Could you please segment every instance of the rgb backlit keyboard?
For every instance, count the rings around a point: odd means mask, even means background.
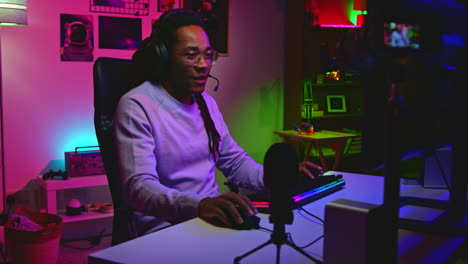
[[[297,185],[293,188],[292,193],[292,204],[291,208],[295,209],[332,193],[343,188],[345,181],[340,173],[337,175],[332,174],[328,175],[320,175],[313,179],[303,179],[299,181]],[[268,196],[266,192],[258,192],[248,196],[252,202],[257,208],[260,212],[265,213],[269,213],[269,209]]]

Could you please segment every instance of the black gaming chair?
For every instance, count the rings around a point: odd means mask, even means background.
[[[113,138],[113,119],[116,106],[121,96],[132,87],[132,75],[131,60],[104,57],[100,57],[94,63],[93,71],[94,85],[94,122],[96,134],[103,160],[104,166],[106,172],[114,208],[114,212],[112,232],[112,245],[116,245],[137,237],[137,233],[132,221],[132,214],[128,207],[122,194],[122,187],[118,179],[118,167],[116,153]]]

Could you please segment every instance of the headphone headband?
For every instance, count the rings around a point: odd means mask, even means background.
[[[183,8],[175,8],[177,9],[172,9],[168,11],[167,11],[161,15],[156,23],[157,23],[154,32],[157,37],[161,32],[161,28],[162,30],[165,26],[166,21],[173,17],[174,16],[181,15],[185,15],[186,17],[191,16],[193,18],[198,20],[202,27],[206,27],[205,26],[203,19],[200,14],[192,10]]]

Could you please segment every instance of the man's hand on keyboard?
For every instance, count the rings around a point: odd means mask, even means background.
[[[299,172],[306,175],[307,176],[312,179],[313,179],[320,174],[322,174],[324,173],[323,168],[318,165],[313,163],[309,161],[303,161],[299,163]]]

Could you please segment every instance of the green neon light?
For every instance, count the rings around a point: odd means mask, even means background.
[[[349,20],[353,25],[357,25],[357,16],[361,14],[367,15],[367,10],[354,10],[354,1],[348,1],[347,8],[346,7],[347,12],[347,16]]]
[[[354,13],[355,11],[353,9],[354,5],[354,1],[347,1],[347,4],[345,9],[347,14],[347,17],[352,24],[355,25],[356,25],[356,18]]]
[[[349,17],[352,24],[355,25],[357,24],[357,16],[363,13],[361,12],[363,11],[357,11],[353,10],[351,13],[350,17]]]

